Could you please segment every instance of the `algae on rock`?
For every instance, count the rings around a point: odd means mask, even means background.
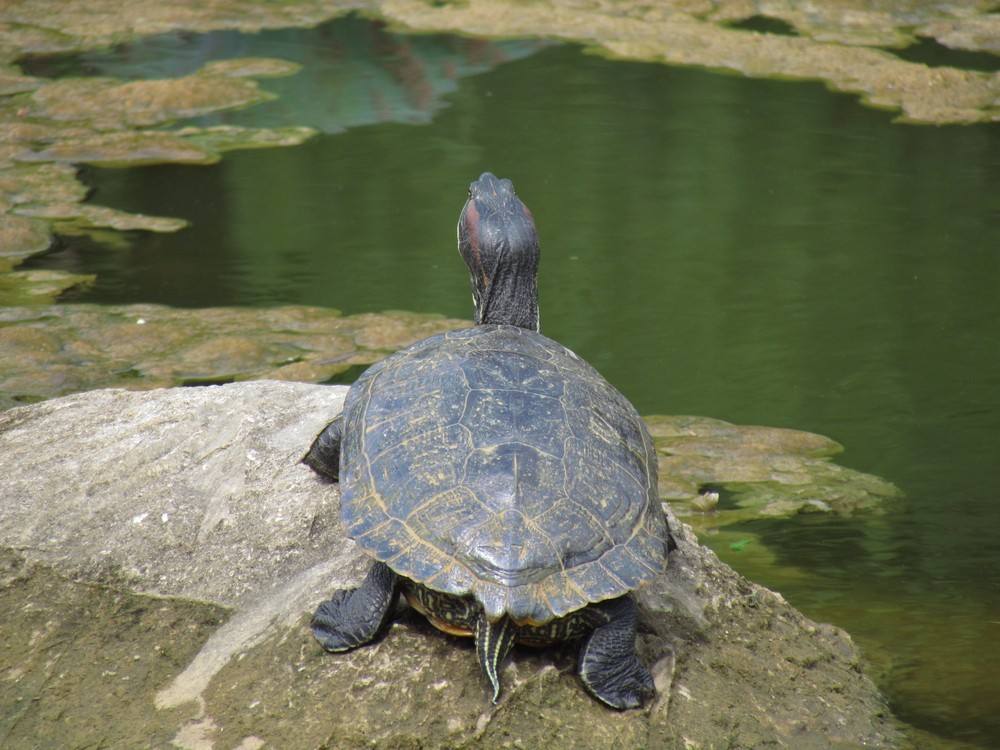
[[[58,296],[68,289],[93,283],[96,278],[95,274],[75,274],[56,270],[34,269],[30,270],[0,273],[0,306],[34,305],[39,304],[52,304]],[[4,397],[0,395],[0,408],[2,408]]]
[[[265,309],[230,308],[180,309],[154,305],[99,306],[95,305],[24,306],[0,310],[0,349],[6,353],[0,360],[0,408],[84,390],[112,386],[143,389],[183,384],[215,383],[266,377],[285,380],[325,381],[357,365],[370,364],[388,353],[427,336],[467,324],[431,314],[399,313],[344,315],[333,309],[291,306]]]
[[[836,90],[857,94],[870,105],[901,110],[905,121],[928,123],[965,123],[1000,120],[1000,75],[948,67],[933,68],[904,60],[884,50],[863,46],[863,42],[903,46],[916,17],[907,2],[885,4],[892,12],[862,10],[865,3],[834,2],[835,12],[813,12],[815,5],[791,1],[765,5],[766,15],[788,21],[810,36],[791,36],[733,29],[730,23],[761,14],[752,2],[693,3],[682,0],[654,5],[635,0],[623,2],[597,2],[585,7],[572,0],[549,0],[519,5],[514,13],[508,4],[485,0],[471,0],[467,4],[429,7],[423,0],[386,0],[378,5],[382,13],[415,29],[518,36],[543,36],[592,44],[597,49],[621,58],[707,67],[757,77],[820,80]],[[950,18],[947,8],[919,13],[920,19]]]
[[[298,127],[266,129],[188,127],[171,131],[150,128],[225,109],[248,106],[274,97],[260,89],[255,78],[295,74],[300,66],[281,60],[249,58],[211,62],[195,73],[181,78],[124,82],[107,78],[73,78],[49,81],[31,78],[16,81],[10,65],[0,86],[7,95],[0,103],[0,252],[6,259],[0,267],[0,275],[10,271],[24,258],[49,246],[52,232],[76,233],[102,228],[172,232],[187,225],[180,219],[139,215],[84,203],[88,191],[76,177],[76,163],[115,167],[165,163],[210,164],[218,161],[220,152],[236,149],[298,145],[313,135],[313,129]],[[6,302],[51,301],[53,294],[38,294],[38,275],[6,273],[1,284]],[[83,279],[66,275],[64,289]],[[28,226],[20,217],[39,219]]]
[[[796,430],[731,424],[720,420],[702,417],[656,415],[645,418],[660,457],[660,495],[677,508],[679,514],[695,526],[723,526],[757,518],[792,516],[799,513],[818,512],[846,516],[861,512],[882,512],[889,501],[900,496],[900,490],[887,480],[832,463],[831,458],[843,450],[842,446],[827,437]],[[705,514],[698,502],[704,489],[730,492],[733,497]]]

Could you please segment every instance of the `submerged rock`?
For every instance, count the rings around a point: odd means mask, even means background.
[[[825,512],[845,516],[860,512],[879,512],[891,500],[902,495],[897,487],[884,479],[835,464],[830,459],[844,450],[841,445],[823,436],[790,429],[737,425],[711,418],[683,416],[651,416],[646,418],[660,457],[660,491],[664,500],[671,502],[683,516],[697,527],[728,525],[754,518],[791,516],[802,512]],[[726,503],[707,503],[702,493],[705,488],[722,490],[727,493]],[[712,514],[694,519],[686,517],[695,512]]]
[[[257,128],[221,125],[206,127],[185,127],[174,131],[175,135],[184,138],[187,143],[202,147],[213,153],[220,153],[233,150],[299,145],[315,135],[316,130],[306,127]]]
[[[17,271],[9,273],[0,273],[0,306],[7,306],[31,304],[51,304],[59,294],[71,288],[92,283],[97,277],[93,274],[75,274],[56,270],[34,269],[26,271]]]
[[[88,715],[89,722],[61,721],[61,743],[129,746],[171,740],[177,747],[418,747],[683,748],[788,746],[798,748],[895,747],[900,738],[848,635],[833,627],[813,623],[775,594],[744,579],[723,564],[674,518],[679,546],[666,573],[641,591],[640,655],[652,665],[660,696],[646,709],[616,714],[591,700],[577,684],[572,647],[516,651],[504,674],[506,695],[498,706],[490,705],[469,643],[437,633],[418,617],[404,613],[377,644],[347,654],[327,655],[313,641],[306,626],[309,612],[332,589],[359,582],[369,561],[340,533],[336,489],[297,461],[318,430],[340,410],[346,389],[279,382],[252,382],[215,387],[133,392],[103,389],[0,413],[0,545],[7,570],[0,621],[15,649],[0,649],[0,715],[18,714],[4,737],[15,744],[49,731],[43,717]],[[60,690],[44,689],[52,655],[64,651],[57,634],[87,639],[89,658],[66,659]],[[101,695],[115,695],[114,720],[92,710],[96,685]],[[232,608],[228,620],[214,610],[186,607],[175,596]],[[109,586],[82,593],[62,576]],[[175,627],[160,628],[153,610]],[[129,591],[171,599],[145,599]],[[185,632],[202,644],[195,650]]]
[[[169,217],[161,217],[121,211],[110,208],[88,204],[74,203],[50,203],[45,205],[19,208],[18,213],[22,215],[52,220],[56,229],[62,232],[69,226],[107,228],[123,231],[138,230],[157,232],[170,232],[177,231],[188,224],[185,220]]]

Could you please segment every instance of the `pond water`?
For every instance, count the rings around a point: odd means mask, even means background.
[[[126,250],[72,236],[28,266],[99,274],[96,284],[63,299],[104,303],[157,302],[180,306],[315,304],[355,312],[393,308],[471,316],[466,274],[455,250],[455,224],[467,183],[485,169],[510,177],[536,217],[542,242],[541,305],[543,331],[585,356],[646,413],[688,413],[820,432],[848,446],[842,462],[896,482],[907,497],[886,516],[840,520],[812,517],[747,525],[774,557],[720,544],[719,555],[812,616],[845,627],[860,641],[899,717],[943,739],[941,747],[1000,747],[1000,460],[1000,134],[995,126],[913,127],[817,84],[753,80],[703,71],[601,59],[575,46],[395,35],[365,20],[344,19],[315,30],[167,37],[68,60],[37,60],[35,74],[179,75],[217,57],[256,55],[297,59],[306,66],[297,76],[263,82],[278,101],[204,120],[248,125],[309,124],[325,132],[298,148],[228,153],[217,166],[85,171],[96,204],[188,219],[191,227],[174,235],[135,234]]]

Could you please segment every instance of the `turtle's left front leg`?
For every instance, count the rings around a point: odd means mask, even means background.
[[[343,433],[343,419],[342,414],[333,419],[316,438],[301,461],[318,473],[323,475],[336,482],[339,480],[340,451]]]
[[[618,709],[636,708],[642,706],[646,698],[656,694],[652,676],[639,660],[635,650],[636,627],[638,622],[638,610],[635,602],[629,595],[590,606],[587,611],[599,624],[584,641],[579,654],[578,671],[582,681],[589,692],[605,704]]]

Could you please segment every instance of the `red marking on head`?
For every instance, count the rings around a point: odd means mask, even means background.
[[[472,271],[481,270],[482,266],[479,238],[479,224],[480,218],[475,200],[471,197],[467,203],[464,215],[465,227],[466,235],[468,239],[471,252],[475,265]]]

